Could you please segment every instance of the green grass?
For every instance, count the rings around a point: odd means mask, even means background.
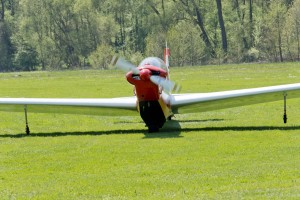
[[[300,199],[300,99],[288,100],[288,124],[282,124],[283,101],[209,112],[176,116],[178,123],[167,124],[165,129],[159,133],[147,134],[147,130],[139,116],[133,117],[115,117],[28,113],[32,136],[24,136],[24,113],[9,113],[1,112],[0,121],[0,199]],[[113,70],[109,71],[79,71],[57,72],[13,73],[0,74],[0,97],[112,97],[132,95],[132,86],[126,83],[123,72]],[[280,64],[238,65],[173,68],[170,76],[182,85],[182,93],[193,92],[206,92],[265,86],[300,82],[300,63],[285,63]]]

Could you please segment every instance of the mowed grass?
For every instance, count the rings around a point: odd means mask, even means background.
[[[176,115],[175,122],[170,123],[159,133],[148,134],[147,130],[139,116],[133,117],[116,117],[29,113],[29,120],[31,131],[31,136],[25,136],[24,113],[11,113],[1,112],[0,121],[0,199],[300,199],[300,99],[288,99],[288,124],[283,124],[283,101],[195,114]],[[101,71],[37,72],[29,73],[12,73],[0,74],[0,97],[71,97],[86,98],[132,96],[132,86],[126,82],[123,72],[115,70]],[[287,63],[283,64],[259,64],[172,68],[171,77],[183,86],[181,93],[196,92],[208,92],[275,85],[300,82],[300,63]]]

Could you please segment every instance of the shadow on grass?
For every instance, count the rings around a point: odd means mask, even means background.
[[[15,135],[6,134],[4,135],[0,135],[0,138],[11,138],[34,137],[52,137],[75,136],[88,136],[86,135],[95,136],[105,135],[118,134],[139,134],[144,133],[144,138],[142,139],[159,138],[163,139],[168,138],[181,138],[181,132],[201,132],[224,131],[265,131],[280,130],[284,131],[295,130],[300,130],[300,126],[237,126],[215,127],[189,128],[182,128],[181,130],[180,124],[176,121],[170,121],[157,133],[148,133],[146,129],[124,130],[119,130],[99,131],[77,132],[63,132],[41,133],[31,133],[29,136],[24,133],[20,133]]]
[[[222,127],[211,127],[193,128],[183,128],[182,131],[204,131],[202,132],[208,131],[206,132],[215,131],[265,131],[280,130],[284,131],[293,130],[300,130],[300,126],[226,126]]]
[[[121,134],[139,134],[145,132],[145,130],[139,129],[137,130],[119,130],[101,131],[96,131],[78,132],[61,132],[43,133],[30,133],[30,135],[26,135],[25,133],[21,133],[14,135],[10,135],[8,134],[4,135],[0,135],[0,138],[5,138],[5,137],[9,138],[13,138],[32,137],[55,137],[74,136],[98,136],[102,135]]]
[[[169,138],[179,138],[184,137],[180,135],[182,130],[180,125],[178,121],[176,120],[170,120],[172,121],[168,121],[164,124],[163,128],[160,129],[160,132],[156,133],[147,133],[143,134],[145,135],[144,139],[157,138],[162,138],[160,139]]]
[[[196,123],[211,122],[215,122],[224,121],[224,119],[205,119],[203,120],[175,120],[178,121],[180,123]]]
[[[116,130],[98,131],[76,132],[63,132],[41,133],[30,133],[30,135],[26,135],[25,133],[21,133],[13,135],[8,134],[2,135],[0,133],[0,138],[12,138],[33,137],[54,137],[75,136],[98,136],[102,135],[121,134],[144,134],[144,139],[153,138],[175,138],[180,137],[181,129],[179,122],[175,121],[172,120],[165,123],[164,127],[157,133],[148,133],[148,129],[123,130]]]

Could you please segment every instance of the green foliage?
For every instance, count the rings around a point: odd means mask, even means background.
[[[131,62],[136,65],[137,65],[145,58],[143,54],[140,52],[134,52],[136,53],[132,53],[130,58],[130,62]]]
[[[35,70],[35,67],[39,64],[38,62],[37,53],[34,48],[27,44],[23,44],[22,46],[18,46],[17,53],[15,54],[14,61],[14,66],[16,70],[20,70],[31,71]]]
[[[198,31],[196,27],[194,27],[192,23],[186,22],[181,22],[174,26],[168,33],[168,39],[171,51],[172,51],[172,65],[178,66],[193,65],[198,64],[205,61],[204,57],[207,56],[204,51],[205,47],[202,40],[201,39]]]
[[[285,30],[287,41],[287,45],[288,53],[290,60],[296,60],[300,61],[300,0],[295,0],[292,6],[289,10],[289,11],[285,26]]]
[[[259,51],[257,49],[253,48],[249,49],[251,50],[248,50],[247,58],[248,62],[250,62],[257,61],[259,57]]]
[[[114,51],[111,46],[107,45],[100,45],[102,46],[98,46],[96,50],[93,52],[91,54],[88,59],[89,59],[90,62],[92,67],[96,69],[107,69],[109,66],[114,54]]]
[[[9,28],[5,22],[0,21],[0,71],[11,71],[12,69],[12,55],[13,51],[12,46],[10,39],[10,35]]]
[[[273,46],[272,50],[272,54],[273,58],[277,61],[283,61],[283,34],[284,26],[287,10],[287,9],[284,5],[281,0],[276,0],[271,3],[270,7],[270,11],[267,16],[266,21],[267,26],[265,31],[269,32],[269,36],[268,39],[266,46],[271,47]]]
[[[166,35],[164,32],[161,32],[157,33],[149,34],[146,39],[146,56],[152,56],[161,57],[163,54],[163,48],[165,47],[165,43],[167,39],[166,40]]]
[[[129,58],[137,53],[147,56],[155,56],[162,57],[165,41],[169,42],[172,52],[173,65],[192,65],[212,63],[235,62],[244,62],[296,60],[300,60],[300,45],[299,0],[249,1],[236,0],[228,1],[222,1],[222,13],[218,11],[216,1],[206,0],[202,1],[188,0],[183,1],[159,0],[128,1],[108,0],[99,1],[91,0],[82,1],[78,0],[51,0],[47,1],[39,0],[2,0],[0,6],[0,71],[21,70],[29,70],[28,66],[21,64],[19,55],[24,55],[24,45],[31,47],[25,51],[30,54],[36,51],[37,62],[33,61],[31,65],[35,64],[30,70],[40,66],[41,70],[52,69],[69,69],[85,67],[85,60],[93,54],[99,46],[107,45],[117,53]],[[252,56],[253,49],[257,50],[258,55]],[[220,22],[219,14],[223,17],[224,23]]]

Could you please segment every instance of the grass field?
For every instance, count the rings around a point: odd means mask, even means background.
[[[31,131],[31,136],[25,136],[24,113],[9,113],[1,112],[0,121],[0,199],[300,199],[300,99],[288,100],[288,124],[283,124],[283,101],[195,114],[177,115],[176,119],[181,128],[175,122],[166,124],[166,128],[159,133],[149,134],[140,117],[116,117],[29,113],[29,120]],[[0,74],[0,97],[82,97],[86,98],[128,96],[132,96],[132,86],[126,83],[123,72],[114,70],[108,71],[78,71],[56,72],[12,73]],[[172,68],[171,77],[183,86],[181,93],[218,91],[266,86],[300,82],[300,63],[287,63],[283,64],[236,65]]]

